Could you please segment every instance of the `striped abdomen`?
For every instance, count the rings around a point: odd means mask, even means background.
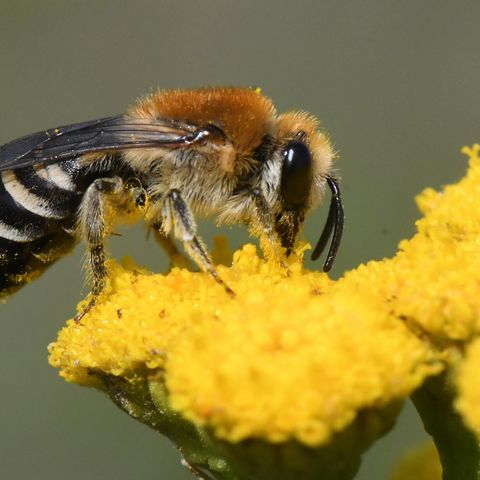
[[[69,160],[56,164],[35,167],[31,166],[13,170],[0,171],[0,297],[13,291],[41,273],[56,260],[70,250],[76,242],[73,231],[76,212],[84,190],[76,183],[80,176],[80,168],[76,160]]]

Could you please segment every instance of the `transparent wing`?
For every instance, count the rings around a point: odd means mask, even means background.
[[[126,150],[135,148],[162,147],[179,147],[200,141],[211,135],[218,137],[220,129],[208,125],[204,127],[168,119],[137,119],[126,116],[116,116],[60,127],[31,134],[6,144],[0,148],[0,171],[8,169],[16,169],[35,164],[49,164],[93,152]]]

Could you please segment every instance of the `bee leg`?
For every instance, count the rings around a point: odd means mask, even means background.
[[[86,265],[88,275],[92,281],[92,288],[90,300],[86,308],[74,318],[77,323],[95,304],[98,296],[104,288],[107,271],[105,265],[105,257],[104,239],[106,235],[105,214],[105,204],[106,196],[121,191],[124,186],[122,179],[118,177],[96,179],[88,188],[83,197],[80,208],[78,218],[78,226],[81,237],[87,242]]]
[[[218,274],[202,241],[197,235],[197,228],[192,214],[189,208],[181,196],[180,191],[173,189],[166,196],[162,210],[163,224],[164,231],[168,234],[173,223],[175,234],[184,244],[185,250],[202,270],[207,272],[231,295],[235,295],[233,291],[228,287]]]
[[[270,208],[262,192],[257,188],[251,190],[251,194],[252,196],[256,214],[256,224],[254,227],[268,242],[271,251],[275,252],[275,255],[280,265],[288,275],[290,273],[288,267],[282,259],[278,256],[277,252],[279,252],[279,247],[281,243],[275,230],[275,222]],[[261,249],[265,250],[264,245]],[[260,242],[262,242],[262,238],[260,238]]]
[[[153,224],[152,228],[155,240],[167,254],[170,260],[170,267],[189,268],[189,261],[180,253],[175,244],[173,238],[169,235],[163,234],[164,230],[161,221]],[[147,191],[143,187],[139,179],[134,176],[125,182],[125,186],[130,190],[136,207],[140,209],[145,209],[149,200]]]
[[[254,188],[256,189],[251,190],[251,194],[255,208],[257,225],[255,227],[262,231],[258,232],[266,235],[272,243],[279,243],[274,227],[274,219],[272,213],[266,200],[262,192],[258,188]]]

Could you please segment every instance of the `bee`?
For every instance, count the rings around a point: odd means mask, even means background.
[[[319,129],[318,120],[301,110],[278,115],[272,102],[257,89],[217,87],[185,90],[160,90],[137,101],[125,114],[41,131],[10,142],[0,148],[0,295],[9,294],[40,274],[81,240],[86,244],[86,266],[91,278],[92,294],[89,309],[104,287],[107,273],[105,265],[105,240],[116,222],[130,216],[143,217],[169,255],[177,255],[175,239],[182,241],[186,251],[200,269],[206,272],[231,292],[219,275],[203,242],[197,233],[195,215],[215,216],[219,223],[245,223],[257,235],[261,235],[274,245],[283,247],[288,256],[307,212],[319,204],[328,187],[332,194],[328,218],[311,258],[317,259],[332,237],[323,269],[330,271],[341,240],[344,218],[338,182],[332,174],[333,150],[327,135]]]

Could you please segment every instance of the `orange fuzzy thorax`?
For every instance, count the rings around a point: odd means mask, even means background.
[[[263,136],[272,132],[275,116],[275,109],[271,100],[256,89],[217,87],[186,90],[159,90],[140,100],[128,111],[131,116],[142,118],[167,118],[202,125],[212,124],[221,128],[237,150],[241,152],[250,152],[261,143]]]

